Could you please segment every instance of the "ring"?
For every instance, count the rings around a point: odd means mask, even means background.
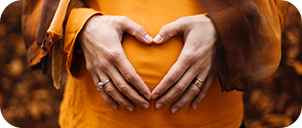
[[[201,88],[204,82],[204,81],[201,80],[197,78],[196,79],[194,82],[194,83],[197,87]]]
[[[104,85],[110,81],[110,79],[106,80],[103,84],[103,82],[99,82],[99,85],[98,83],[99,88],[103,88]]]

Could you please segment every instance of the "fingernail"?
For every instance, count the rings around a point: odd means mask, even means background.
[[[147,110],[149,107],[147,104],[142,104],[141,106],[145,109]]]
[[[150,100],[151,97],[149,96],[151,95],[145,94],[144,97],[148,100]]]
[[[162,41],[162,37],[159,35],[158,35],[154,38],[154,42],[157,43],[161,42]]]
[[[156,94],[152,96],[152,99],[155,99],[159,96]]]
[[[164,106],[160,103],[158,103],[157,105],[156,103],[156,108],[159,109],[163,107]]]
[[[173,108],[172,111],[173,115],[174,114],[180,109],[176,108]]]
[[[194,111],[196,109],[198,105],[194,105],[193,107]]]
[[[145,35],[145,40],[148,42],[152,42],[153,40],[153,38],[148,34]]]
[[[127,110],[131,112],[133,111],[133,108],[129,106],[125,108],[127,109]]]

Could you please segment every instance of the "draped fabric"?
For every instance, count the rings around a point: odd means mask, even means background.
[[[70,0],[61,0],[58,4],[57,8],[53,5],[47,7],[49,1],[45,0],[42,8],[42,1],[40,0],[35,4],[26,2],[25,8],[34,7],[30,10],[24,11],[23,25],[24,31],[29,30],[30,24],[36,24],[37,31],[24,34],[28,50],[28,58],[30,63],[33,68],[41,68],[48,69],[52,64],[48,57],[54,44],[64,36],[64,47],[63,52],[62,67],[68,72],[69,76],[64,94],[64,99],[61,106],[60,121],[61,127],[131,127],[142,127],[147,126],[158,127],[162,126],[179,127],[238,127],[241,123],[243,117],[242,93],[231,90],[249,91],[274,73],[278,66],[281,58],[281,31],[284,23],[283,19],[287,11],[287,3],[280,0],[199,0],[193,0],[187,1],[177,0],[173,1],[165,0],[157,0],[160,4],[150,0],[148,4],[140,3],[147,1],[131,0],[133,1],[105,0],[91,0],[83,1],[88,8],[81,8],[75,7],[72,11],[66,25],[66,32],[64,33],[63,25],[67,10]],[[144,110],[139,107],[132,113],[128,113],[125,109],[121,108],[115,110],[105,103],[97,92],[89,75],[85,67],[85,63],[82,55],[74,52],[77,35],[90,17],[101,14],[120,15],[125,15],[136,21],[144,26],[151,36],[155,36],[160,26],[166,24],[183,16],[192,15],[202,13],[207,13],[215,25],[218,37],[218,45],[217,54],[215,62],[219,79],[216,79],[206,98],[196,110],[192,110],[187,104],[178,114],[174,115],[169,112],[169,105],[160,110],[156,110],[154,106],[154,100],[150,101],[151,106],[149,110]],[[153,45],[147,46],[140,44],[133,37],[126,35],[123,39],[123,47],[128,58],[144,81],[145,81],[151,90],[155,87],[165,73],[177,58],[182,46],[182,36],[176,36],[164,45],[158,46]],[[150,19],[143,19],[136,15],[132,15],[132,11],[143,16],[147,13],[156,18],[156,12],[166,16],[160,18],[155,22],[149,23]],[[41,9],[41,21],[45,20],[48,22],[40,22],[39,27],[37,18]],[[166,62],[162,65],[156,64],[161,61]],[[164,12],[169,12],[169,8],[174,12],[170,14]],[[221,92],[221,90],[226,91],[233,91],[231,92]],[[153,7],[153,10],[147,10]]]
[[[250,91],[253,87],[258,85],[273,74],[277,68],[281,59],[281,30],[284,23],[284,18],[287,11],[288,2],[279,0],[275,1],[269,0],[264,1],[262,0],[227,0],[229,1],[221,0],[200,0],[204,7],[208,12],[216,26],[217,32],[219,36],[218,50],[216,62],[220,79],[222,90],[229,91],[235,89],[245,91]]]
[[[235,89],[243,91],[248,91],[273,74],[278,66],[281,56],[281,30],[284,23],[284,17],[287,12],[287,2],[280,0],[269,0],[265,1],[261,0],[199,0],[212,19],[216,27],[218,35],[218,50],[216,62],[220,81],[222,86],[222,90],[229,91]],[[48,28],[50,24],[50,20],[54,14],[59,0],[51,0],[52,2],[45,0],[43,5],[41,17],[41,21],[47,21],[40,23],[37,33],[36,42],[34,32],[27,33],[30,24],[38,25],[38,21],[32,21],[34,17],[39,17],[38,11],[41,9],[41,4],[42,0],[31,2],[29,0],[25,0],[23,19],[23,29],[28,55],[28,60],[32,68],[42,68],[44,64],[40,62],[48,63],[42,59],[50,52],[52,44],[62,36],[62,25],[54,26]],[[60,3],[60,9],[63,10],[67,8],[69,0],[62,0]],[[53,18],[53,23],[63,24],[63,16]],[[43,41],[46,37],[46,30],[47,28],[52,41],[48,41],[43,46]],[[38,49],[37,45],[40,49],[44,46],[44,50]],[[43,67],[46,69],[49,67]],[[26,9],[30,7],[31,9]]]

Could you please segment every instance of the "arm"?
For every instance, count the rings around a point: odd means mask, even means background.
[[[287,11],[287,2],[279,0],[275,1],[271,0],[264,1],[260,0],[250,0],[246,1],[240,0],[225,1],[221,0],[208,1],[204,0],[200,0],[214,23],[218,34],[218,40],[217,57],[216,62],[218,65],[217,71],[223,91],[230,91],[234,89],[244,91],[248,91],[258,85],[272,75],[278,67],[281,59],[281,30],[284,23],[283,19]]]
[[[162,96],[155,102],[158,109],[170,102],[178,96],[182,96],[170,107],[173,114],[183,107],[193,99],[191,106],[195,109],[201,102],[206,95],[207,91],[213,82],[214,76],[210,69],[214,67],[217,71],[219,77],[222,90],[229,91],[235,89],[243,91],[248,91],[272,75],[278,67],[281,57],[281,29],[283,25],[283,18],[286,13],[287,3],[281,3],[282,1],[278,1],[268,0],[270,1],[254,0],[247,1],[239,0],[229,0],[231,1],[219,0],[209,1],[205,0],[201,0],[203,7],[207,10],[212,22],[193,22],[196,21],[210,20],[205,17],[186,17],[178,20],[163,27],[160,32],[158,38],[154,39],[155,43],[161,43],[173,36],[179,33],[183,34],[185,41],[185,45],[177,61],[157,87],[152,92],[152,99]],[[200,90],[194,86],[194,77],[198,78],[204,81],[204,85]],[[217,51],[215,54],[211,53],[216,50],[217,46]],[[213,40],[207,40],[214,36]],[[210,61],[214,59],[213,63]]]
[[[38,57],[39,56],[46,57],[58,53],[63,56],[64,60],[52,58],[52,61],[62,61],[63,67],[70,75],[74,75],[71,69],[73,64],[74,48],[76,40],[83,46],[83,50],[89,71],[94,71],[101,69],[103,69],[97,72],[90,72],[97,87],[98,82],[104,78],[100,78],[103,74],[107,75],[108,72],[103,72],[109,68],[107,67],[100,67],[100,59],[104,58],[93,58],[90,52],[97,53],[100,51],[99,55],[107,55],[103,53],[110,53],[107,51],[98,50],[93,51],[94,45],[100,45],[98,40],[90,42],[91,37],[96,36],[97,33],[93,33],[90,28],[97,27],[99,28],[101,20],[97,24],[93,17],[102,17],[99,12],[89,8],[73,8],[66,23],[66,29],[62,28],[70,0],[62,0],[60,2],[50,26],[47,32],[47,36],[41,46],[43,47],[42,54],[38,52],[38,55],[33,55],[38,61],[38,65],[44,60]],[[117,104],[119,104],[131,111],[135,108],[132,103],[122,96],[122,93],[132,100],[132,102],[144,108],[148,108],[149,104],[143,97],[137,93],[142,93],[148,100],[150,96],[150,91],[141,79],[136,73],[130,62],[127,66],[120,63],[128,62],[127,58],[123,55],[123,51],[115,49],[121,49],[120,40],[123,33],[126,32],[135,36],[141,41],[148,44],[152,39],[146,39],[147,32],[143,28],[140,30],[136,30],[139,25],[128,19],[128,23],[132,23],[133,26],[126,24],[118,29],[122,30],[115,34],[115,47],[107,47],[102,50],[114,50],[112,52],[117,53],[117,56],[108,57],[109,59],[107,64],[113,65],[110,67],[117,67],[117,73],[110,70],[111,75],[120,76],[111,78],[111,79],[115,85],[112,84],[111,88],[118,88],[121,92],[115,90],[110,96],[102,90],[98,89],[105,101],[117,109]],[[61,43],[55,43],[63,37],[64,45],[62,50],[64,54],[60,54],[60,51],[54,51],[55,46]],[[112,30],[115,28],[108,28],[109,19],[108,22],[101,23],[102,28],[96,30],[103,31]],[[124,60],[118,63],[114,63],[110,60],[117,60],[117,57]],[[128,82],[134,85],[141,92],[138,92],[129,85]],[[55,66],[54,72],[58,73],[58,69],[63,68],[60,66]],[[116,27],[121,24],[115,24]],[[100,36],[107,37],[104,34]],[[90,66],[95,63],[94,67]],[[82,35],[78,38],[79,34]],[[120,85],[115,87],[116,84]],[[109,22],[113,24],[115,22]],[[52,65],[54,63],[48,63]],[[138,35],[143,34],[145,35]]]
[[[140,95],[143,95],[146,99],[150,99],[151,93],[147,86],[144,82],[136,72],[134,68],[128,60],[121,45],[122,35],[126,32],[132,35],[142,42],[148,44],[152,43],[152,37],[146,38],[148,35],[145,29],[141,26],[124,16],[104,16],[96,15],[89,19],[85,26],[78,37],[78,40],[82,48],[85,57],[87,70],[89,71],[96,86],[101,80],[103,82],[110,79],[110,82],[105,85],[103,89],[98,87],[97,88],[99,92],[102,96],[104,100],[114,108],[117,108],[117,103],[124,107],[129,111],[133,111],[134,107],[132,103],[127,100],[122,94],[124,94],[128,98],[134,103],[146,109],[150,108],[149,107],[149,102]],[[132,85],[139,91],[137,91],[131,87]]]

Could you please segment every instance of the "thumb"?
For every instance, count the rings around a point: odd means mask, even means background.
[[[183,33],[184,31],[184,23],[181,17],[180,19],[166,25],[162,27],[158,34],[154,39],[154,43],[159,44],[161,44],[167,41],[172,37],[180,33]]]
[[[151,44],[153,42],[153,38],[148,34],[144,27],[138,24],[130,19],[126,17],[124,17],[122,26],[124,31],[125,32],[126,32],[133,36],[137,39],[143,43],[147,44]]]

